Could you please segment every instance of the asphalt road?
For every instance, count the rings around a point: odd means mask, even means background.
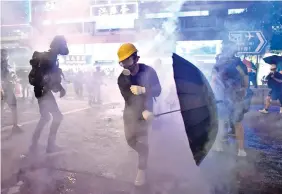
[[[46,194],[55,193],[111,194],[116,193],[120,194],[139,193],[153,194],[158,193],[171,193],[176,194],[191,193],[204,194],[213,192],[217,194],[238,193],[254,194],[261,193],[282,194],[282,115],[278,115],[278,107],[274,107],[269,115],[262,115],[256,111],[262,107],[256,106],[246,115],[244,120],[246,141],[246,149],[248,154],[247,158],[237,158],[234,141],[231,137],[225,147],[225,151],[221,153],[211,151],[199,169],[194,163],[184,130],[180,114],[176,113],[162,117],[155,121],[150,132],[150,154],[148,174],[149,184],[142,188],[134,188],[133,183],[136,173],[137,158],[136,153],[127,146],[123,132],[122,113],[123,103],[110,102],[90,108],[85,100],[59,100],[59,105],[64,115],[64,120],[58,132],[57,143],[63,150],[54,154],[46,154],[45,152],[48,129],[44,130],[40,142],[40,154],[35,158],[30,159],[27,154],[32,134],[39,116],[36,105],[20,105],[20,122],[25,133],[10,136],[9,110],[2,115],[2,122],[1,173],[2,193]],[[30,161],[34,164],[33,169],[28,168]],[[25,169],[19,174],[20,168]]]

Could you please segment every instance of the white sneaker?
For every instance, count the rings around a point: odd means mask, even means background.
[[[145,184],[146,182],[146,175],[145,170],[142,170],[138,169],[138,170],[135,182],[135,186],[141,186]]]
[[[282,114],[282,107],[280,107],[280,114]]]
[[[266,114],[269,113],[267,110],[263,109],[258,111],[261,113],[262,113]]]
[[[244,151],[246,150],[240,149],[238,151],[238,156],[241,157],[246,157],[247,155],[248,154]]]

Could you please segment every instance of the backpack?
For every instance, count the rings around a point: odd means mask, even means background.
[[[57,61],[57,55],[50,52],[51,51],[45,52],[39,52],[35,51],[33,54],[31,61],[30,59],[30,64],[32,68],[29,74],[29,82],[34,88],[35,93],[36,97],[40,97],[42,96],[44,91],[51,90],[54,92],[56,92],[60,91],[61,83],[61,79],[62,71],[59,67],[59,65]]]

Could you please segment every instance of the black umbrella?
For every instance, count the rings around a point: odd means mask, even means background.
[[[167,114],[178,111],[181,111],[182,117],[184,122],[185,128],[186,133],[189,141],[190,147],[194,157],[196,164],[199,165],[208,153],[212,146],[216,138],[217,133],[218,129],[218,123],[216,111],[216,102],[212,91],[206,79],[199,69],[194,66],[193,64],[181,57],[176,54],[172,54],[173,62],[174,77],[176,85],[177,93],[180,105],[180,110],[176,110],[163,113],[154,116],[159,116]]]
[[[266,62],[264,63],[272,64],[276,64],[276,65],[280,63],[282,63],[282,56],[275,55],[271,55],[273,56],[266,57],[262,59]]]

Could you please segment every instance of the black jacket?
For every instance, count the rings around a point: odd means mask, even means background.
[[[161,88],[157,74],[155,70],[151,67],[144,64],[139,64],[139,71],[136,75],[132,76],[132,75],[127,76],[122,74],[118,77],[118,85],[121,93],[125,101],[125,117],[128,117],[127,116],[132,118],[137,119],[141,118],[142,114],[143,111],[146,110],[153,111],[153,101],[154,97],[158,97],[159,96],[161,92]],[[141,95],[136,96],[131,92],[130,87],[132,85],[136,85],[141,86],[146,88],[146,93]]]

